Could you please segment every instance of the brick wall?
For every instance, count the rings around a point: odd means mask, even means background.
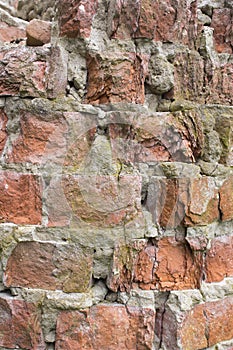
[[[36,1],[32,9],[31,2],[20,0],[0,4],[0,255],[0,350],[18,349],[23,350],[170,350],[233,349],[233,106],[233,8],[231,1],[145,0],[82,0]]]

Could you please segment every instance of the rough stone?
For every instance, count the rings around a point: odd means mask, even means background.
[[[41,325],[41,313],[34,303],[28,303],[23,300],[13,298],[1,292],[0,305],[0,325],[1,329],[0,340],[0,346],[13,349],[15,348],[32,349],[36,349],[41,350],[45,348],[45,343],[44,343]]]
[[[56,343],[55,350],[72,349],[81,346],[83,350],[91,349],[116,350],[123,348],[129,350],[139,347],[143,349],[151,348],[153,343],[153,332],[151,332],[154,326],[154,322],[155,310],[142,307],[127,307],[120,304],[100,304],[89,309],[81,311],[73,311],[62,312],[58,319],[57,328]]]
[[[165,56],[161,54],[156,54],[158,55],[152,55],[149,62],[149,77],[146,81],[147,84],[152,92],[156,94],[163,94],[171,90],[174,86],[174,80],[173,71],[174,69],[171,63],[168,62]]]
[[[208,347],[208,340],[206,337],[206,319],[203,310],[203,305],[197,305],[194,309],[190,311],[186,317],[181,328],[181,331],[182,347],[186,349],[194,350],[206,348]]]
[[[8,118],[7,117],[2,108],[0,108],[0,154],[2,153],[7,139],[7,132],[6,127]]]
[[[87,89],[87,93],[85,99],[85,103],[95,104],[99,104],[122,101],[142,104],[144,101],[144,86],[147,62],[145,62],[145,58],[140,57],[134,53],[114,54],[111,53],[103,55],[98,53],[97,55],[89,54],[87,58],[87,70],[88,74]]]
[[[123,3],[117,0],[111,0],[108,12],[108,35],[112,38],[126,39],[130,37],[137,38],[143,38],[154,39],[157,41],[170,42],[179,41],[186,44],[191,42],[197,35],[195,28],[197,23],[196,2],[182,1],[172,1],[168,0],[156,3],[146,0],[136,2],[134,1],[130,1]]]
[[[216,123],[215,128],[218,132],[222,147],[222,151],[221,155],[220,160],[221,163],[226,165],[231,166],[233,165],[233,132],[232,134],[233,126],[233,120],[230,113],[228,114],[230,115],[222,115],[216,118]]]
[[[51,38],[51,23],[49,22],[44,21],[36,19],[30,21],[26,28],[26,32],[27,38],[26,44],[29,46],[41,46],[50,42]]]
[[[56,115],[50,115],[46,112],[43,116],[35,111],[35,114],[25,111],[21,111],[20,122],[20,134],[13,143],[10,152],[6,155],[7,163],[24,163],[26,162],[36,164],[44,164],[48,162],[57,163],[63,163],[66,153],[67,142],[66,138],[67,126],[64,118]]]
[[[204,63],[202,58],[197,51],[193,51],[186,50],[184,51],[178,51],[175,55],[173,65],[174,63],[174,91],[173,98],[178,99],[183,99],[203,103],[205,99],[204,98]]]
[[[216,188],[214,180],[210,177],[196,178],[189,179],[184,177],[171,179],[166,179],[153,176],[149,185],[146,203],[146,207],[152,215],[153,221],[163,227],[172,228],[176,227],[182,223],[188,226],[192,226],[196,224],[206,225],[218,219],[220,215],[218,207],[218,189]]]
[[[166,290],[193,289],[199,287],[202,276],[202,256],[199,254],[194,254],[190,249],[188,245],[181,241],[178,241],[172,237],[161,239],[158,243],[157,257],[156,258],[157,266],[155,272],[159,287],[160,290]]]
[[[7,287],[15,287],[38,288],[50,290],[54,290],[58,289],[68,293],[74,292],[79,293],[85,292],[89,289],[92,270],[92,257],[90,253],[73,244],[65,245],[48,243],[32,242],[20,242],[13,251],[8,260],[4,279]]]
[[[113,151],[116,157],[124,161],[134,163],[143,162],[172,161],[193,162],[196,157],[200,154],[203,144],[203,134],[199,112],[194,110],[194,111],[177,112],[173,114],[164,112],[139,114],[134,120],[122,116],[122,114],[112,112],[109,121],[109,135]]]
[[[111,270],[112,270],[108,278],[108,287],[114,291],[129,291],[137,286],[145,290],[156,290],[165,291],[189,289],[199,287],[202,276],[202,266],[203,262],[201,253],[194,254],[189,247],[184,241],[178,241],[173,237],[163,237],[154,244],[148,244],[144,241],[136,241],[130,245],[120,245],[115,248]]]
[[[22,174],[14,172],[8,171],[2,171],[0,177],[1,198],[0,203],[0,222],[9,222],[17,224],[41,224],[42,214],[41,187],[38,176],[27,174]]]
[[[60,32],[60,36],[66,36],[72,38],[76,38],[78,37],[85,38],[90,36],[91,29],[93,17],[95,15],[97,8],[97,0],[86,1],[84,0],[60,0],[58,3],[58,15]]]
[[[195,179],[191,182],[190,193],[190,198],[188,206],[186,213],[185,223],[188,225],[199,224],[208,224],[218,219],[220,214],[219,215],[218,202],[218,191],[215,185],[214,180],[210,177],[204,177],[199,179]]]
[[[216,8],[218,9],[213,9],[213,11],[211,25],[214,29],[214,33],[215,45],[216,50],[221,53],[232,53],[232,47],[233,41],[232,37],[233,29],[233,23],[232,10],[229,8]]]
[[[206,277],[206,282],[210,283],[213,282],[218,282],[222,281],[225,277],[229,277],[233,275],[233,263],[231,259],[232,246],[233,240],[231,236],[221,236],[211,240],[211,247],[207,250],[205,263],[206,267],[205,269]]]
[[[221,217],[222,221],[225,221],[232,220],[233,218],[233,178],[232,176],[229,176],[229,178],[225,180],[223,184],[220,189],[219,193],[220,197],[220,205]]]
[[[116,175],[86,175],[72,176],[68,175],[63,177],[62,184],[65,196],[72,210],[74,216],[81,220],[100,226],[114,226],[132,220],[137,215],[140,210],[140,199],[141,177],[136,174],[128,174],[126,170],[125,174],[122,172],[119,177]]]
[[[232,306],[232,299],[233,298],[229,297],[222,300],[214,302],[210,302],[203,304],[195,306],[193,310],[188,313],[181,329],[181,338],[182,344],[184,348],[188,348],[192,350],[196,350],[200,349],[200,343],[202,346],[202,348],[212,346],[220,341],[232,339],[232,335],[233,337],[231,323],[227,321],[230,319],[233,311]],[[196,338],[198,334],[198,343]],[[224,309],[224,312],[221,311]]]
[[[36,48],[19,46],[16,46],[11,48],[4,47],[0,56],[0,70],[1,74],[0,83],[0,95],[6,96],[41,97],[53,97],[65,92],[64,79],[66,79],[66,70],[62,70],[59,68],[64,67],[65,58],[59,54],[58,56],[57,51],[61,52],[57,46],[52,51],[47,47]]]

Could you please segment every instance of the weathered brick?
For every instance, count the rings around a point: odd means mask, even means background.
[[[133,163],[144,162],[173,161],[193,162],[199,155],[203,146],[203,132],[199,113],[195,110],[175,113],[161,112],[136,116],[131,122],[128,117],[130,116],[112,112],[109,120],[108,131],[113,152],[115,157],[124,161]]]
[[[5,114],[3,109],[1,107],[0,109],[0,154],[1,154],[4,148],[7,138],[7,132],[6,127],[8,119],[6,114]]]
[[[178,99],[184,99],[202,103],[205,101],[204,92],[204,75],[205,77],[204,68],[204,62],[202,58],[198,52],[186,50],[187,51],[179,52],[175,55],[174,62],[174,94],[173,98]]]
[[[199,287],[202,276],[202,265],[203,263],[202,254],[198,252],[192,252],[188,244],[183,241],[178,241],[173,237],[165,237],[152,244],[148,244],[144,241],[130,245],[121,245],[116,247],[114,253],[112,267],[108,279],[108,287],[114,291],[129,291],[137,286],[144,290],[154,289],[163,291],[189,289]]]
[[[174,237],[162,238],[164,239],[159,240],[158,245],[157,254],[156,258],[157,266],[155,270],[156,279],[160,290],[169,290],[192,289],[199,287],[202,276],[202,255],[198,253],[193,253],[190,248],[186,243],[182,241],[177,241]]]
[[[179,332],[180,338],[184,349],[196,350],[215,345],[219,342],[228,340],[233,338],[233,333],[232,328],[233,306],[233,302],[232,297],[227,297],[219,301],[209,302],[195,306],[190,312],[188,312],[183,322]]]
[[[23,163],[27,162],[37,164],[44,164],[48,162],[59,163],[63,163],[66,153],[66,138],[67,126],[64,118],[60,116],[50,115],[47,113],[41,115],[35,113],[34,116],[31,112],[21,111],[20,124],[21,129],[18,138],[13,143],[11,151],[6,156],[8,163]]]
[[[155,312],[151,309],[143,307],[128,307],[118,304],[100,304],[87,310],[79,311],[65,311],[61,313],[58,318],[55,350],[79,349],[88,350],[114,350],[125,349],[130,350],[138,348],[143,349],[151,349],[153,345],[154,331],[153,333]]]
[[[111,0],[108,12],[108,35],[112,38],[126,39],[130,37],[135,38],[144,38],[155,39],[156,41],[171,42],[177,41],[191,44],[195,39],[197,35],[197,24],[196,1],[191,3],[185,0],[177,1],[165,0],[158,2],[147,0],[122,2],[118,0]]]
[[[62,186],[65,196],[74,216],[77,218],[95,225],[110,226],[118,225],[131,220],[141,211],[141,193],[141,176],[134,174],[128,174],[122,172],[118,178],[116,175],[100,175],[96,174],[92,175],[64,175],[62,182]]]
[[[9,296],[5,294],[1,294],[0,301],[0,346],[13,349],[21,347],[20,348],[29,350],[33,349],[41,350],[45,349],[46,346],[44,342],[41,326],[41,313],[35,304],[27,302],[23,300],[16,299]]]
[[[27,242],[20,242],[13,251],[8,259],[4,278],[6,286],[11,287],[42,288],[42,289],[53,290],[60,289],[67,293],[76,292],[84,292],[88,290],[90,286],[92,267],[92,257],[89,251],[81,248],[73,244],[58,244],[34,242],[29,241]]]
[[[186,225],[202,224],[207,224],[217,220],[220,216],[219,212],[218,203],[219,202],[218,195],[218,190],[216,187],[214,179],[210,177],[205,177],[201,178],[192,180],[190,186],[190,197],[186,212],[185,221]]]
[[[178,41],[183,43],[192,46],[197,36],[197,1],[193,1],[181,0],[183,1],[175,0],[165,0],[156,2],[156,25],[154,39],[165,42],[174,42]]]
[[[219,219],[220,215],[218,205],[218,190],[215,185],[214,179],[210,177],[195,178],[191,179],[187,178],[176,178],[170,179],[153,177],[149,185],[147,199],[145,204],[148,211],[150,211],[154,222],[161,225],[163,227],[173,228],[182,223],[189,227],[197,224],[205,225]]]
[[[232,47],[233,41],[232,37],[233,29],[233,21],[232,10],[229,8],[218,8],[213,10],[211,25],[214,29],[215,49],[220,53],[232,53]]]
[[[46,97],[46,88],[45,77],[47,65],[46,62],[46,57],[49,53],[48,49],[31,49],[24,47],[18,47],[16,48],[6,49],[2,50],[0,57],[1,57],[0,66],[1,77],[0,80],[0,95],[18,95],[40,97]]]
[[[93,17],[96,13],[98,1],[96,0],[92,0],[88,1],[84,0],[59,0],[58,5],[58,16],[59,20],[60,36],[66,36],[72,38],[76,38],[78,37],[85,38],[90,36],[91,29]]]
[[[145,205],[147,210],[152,214],[152,218],[155,223],[159,224],[163,227],[176,227],[182,222],[185,215],[185,208],[184,203],[187,203],[188,188],[187,179],[164,179],[153,177],[150,184],[149,183],[148,192]]]
[[[46,201],[45,199],[47,214],[48,212],[48,226],[52,227],[61,226],[59,227],[69,226],[72,218],[72,208],[70,207],[64,192],[63,185],[63,176],[53,176],[47,189],[46,194]]]
[[[42,216],[41,186],[38,176],[27,174],[21,174],[9,171],[5,171],[0,173],[0,189],[1,193],[0,206],[0,222],[12,222],[16,224],[40,224]]]
[[[138,1],[139,2],[132,1],[122,2],[118,0],[111,0],[108,10],[108,35],[112,38],[126,39],[130,37],[138,38],[143,37],[153,39],[156,25],[156,5],[154,2],[146,0]]]
[[[220,201],[220,205],[221,217],[222,221],[228,221],[233,219],[233,176],[230,176],[229,178],[225,180],[219,191]]]
[[[222,280],[226,277],[233,276],[233,262],[232,258],[233,240],[233,236],[223,236],[212,239],[210,249],[208,249],[206,254],[205,265],[206,281],[210,283],[213,282],[218,282]]]
[[[54,98],[58,95],[65,93],[67,74],[66,75],[67,69],[65,66],[67,56],[61,54],[61,50],[57,47],[51,49],[47,47],[34,47],[19,46],[11,48],[3,48],[0,55],[0,95],[5,95],[37,97],[49,97]]]
[[[212,70],[213,68],[213,73],[207,84],[206,89],[207,93],[206,94],[206,103],[215,103],[231,105],[233,100],[232,98],[233,80],[233,61],[231,56],[228,60],[223,60],[218,63],[213,65]]]
[[[182,348],[192,350],[203,349],[208,347],[208,340],[206,337],[206,327],[207,327],[205,314],[204,313],[204,305],[202,304],[194,307],[187,315],[184,321],[183,322],[182,327],[180,327],[180,332],[182,343]]]
[[[88,73],[87,92],[85,102],[92,104],[99,104],[126,101],[124,102],[143,103],[144,101],[144,84],[146,73],[146,63],[144,58],[140,57],[134,53],[128,53],[110,54],[106,55],[98,54],[94,55],[90,53],[87,58],[87,67]]]

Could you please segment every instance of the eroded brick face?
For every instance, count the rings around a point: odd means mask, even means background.
[[[232,0],[57,0],[5,0],[0,3],[0,348],[6,350],[156,350],[160,349],[175,350],[233,349],[233,300],[233,187],[232,176],[233,154],[233,81]]]
[[[18,347],[29,350],[30,349],[42,349],[46,346],[43,337],[42,329],[40,324],[41,320],[41,313],[35,304],[15,299],[4,294],[2,294],[0,300],[0,325],[1,329],[0,340],[0,346],[13,349]]]
[[[0,210],[1,222],[8,222],[18,224],[40,224],[42,217],[42,211],[41,188],[40,180],[37,176],[28,174],[20,174],[13,172],[7,171],[3,172],[3,170],[0,175],[0,185],[1,191]]]
[[[87,37],[90,35],[93,17],[97,9],[97,0],[86,1],[84,0],[74,0],[76,1],[70,0],[66,1],[62,0],[58,1],[59,22],[60,32],[60,36],[66,36],[72,38],[83,37]]]
[[[154,311],[150,309],[137,307],[128,307],[118,304],[111,306],[107,304],[102,304],[91,308],[90,310],[63,312],[59,315],[56,339],[56,350],[74,349],[80,347],[86,350],[104,349],[115,350],[122,348],[130,350],[139,347],[142,349],[151,348],[153,343],[153,334],[150,332],[154,325]]]
[[[21,242],[16,246],[8,260],[5,275],[5,282],[8,287],[42,288],[42,289],[53,290],[59,289],[67,293],[76,292],[83,292],[88,290],[90,286],[91,273],[92,269],[92,257],[90,252],[83,250],[79,247],[74,245],[55,245],[50,243],[28,242]]]
[[[199,349],[200,347],[203,348],[211,346],[215,344],[221,340],[228,340],[232,338],[232,330],[231,323],[227,321],[231,319],[233,310],[232,309],[232,298],[228,297],[220,301],[212,302],[208,302],[204,304],[198,305],[192,310],[188,313],[184,321],[182,330],[180,332],[183,347],[195,350]],[[224,313],[222,311],[224,307]]]
[[[86,103],[96,104],[125,101],[125,102],[140,103],[144,103],[144,84],[146,72],[145,70],[146,66],[145,59],[133,53],[126,53],[122,56],[121,54],[111,54],[104,56],[99,54],[95,55],[90,55],[87,59],[88,78],[87,93],[85,99]]]

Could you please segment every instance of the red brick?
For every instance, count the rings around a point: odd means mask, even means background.
[[[27,41],[26,42],[28,46],[41,46],[50,42],[51,36],[51,23],[37,19],[32,19],[34,20],[30,21],[26,28]]]
[[[203,311],[204,311],[204,305],[202,304],[194,307],[187,315],[182,325],[179,332],[181,336],[182,344],[182,348],[185,349],[194,350],[203,349],[208,347],[208,340],[206,337],[206,329],[207,325],[206,322],[206,318]]]
[[[179,332],[180,338],[184,349],[196,350],[212,346],[220,342],[232,339],[233,335],[232,318],[233,320],[233,302],[232,297],[227,297],[219,301],[209,302],[195,306],[191,311],[187,313]]]
[[[155,12],[156,16],[155,41],[174,42],[178,41],[187,44],[193,45],[197,36],[197,1],[190,2],[186,0],[163,0],[156,3],[157,7]]]
[[[203,146],[203,133],[199,114],[195,111],[185,111],[187,112],[169,113],[155,113],[152,115],[140,115],[136,118],[130,121],[128,114],[126,117],[121,114],[112,112],[109,121],[108,131],[113,152],[114,158],[121,159],[126,162],[136,163],[141,162],[175,161],[192,162],[199,156]]]
[[[153,221],[163,227],[172,228],[179,226],[182,223],[185,216],[185,210],[187,206],[188,198],[188,189],[189,179],[161,179],[154,178],[150,186],[149,186],[146,204],[146,207],[152,215]]]
[[[130,37],[139,38],[141,37],[153,39],[156,25],[156,6],[154,2],[146,0],[138,1],[132,1],[122,2],[118,0],[112,0],[110,4],[108,12],[108,33],[111,38],[126,39]]]
[[[190,187],[190,197],[188,205],[186,211],[185,224],[188,225],[201,224],[201,225],[210,223],[219,219],[218,196],[218,191],[215,186],[215,182],[213,178],[209,177],[204,177],[197,179],[192,179]]]
[[[69,204],[73,214],[76,218],[95,225],[108,226],[114,226],[131,220],[141,211],[141,177],[137,174],[129,174],[121,172],[119,178],[115,175],[68,175],[63,177],[62,182],[62,186],[66,199]]]
[[[212,239],[211,246],[209,250],[207,250],[206,257],[205,265],[206,281],[209,282],[219,282],[226,277],[233,276],[233,262],[232,258],[233,244],[233,237],[229,236],[223,236]]]
[[[165,42],[182,42],[185,44],[189,43],[192,44],[197,35],[197,24],[196,1],[189,4],[186,0],[178,1],[165,0],[157,2],[148,0],[122,2],[118,0],[113,0],[110,4],[108,12],[108,16],[109,20],[108,25],[108,35],[112,38],[126,39],[130,37],[137,38],[147,38]]]
[[[28,112],[22,112],[20,119],[21,132],[18,138],[13,142],[12,149],[7,156],[7,162],[12,163],[22,163],[27,162],[37,164],[43,164],[48,162],[58,163],[62,163],[66,154],[66,136],[67,126],[65,121],[62,117],[56,118],[56,113],[53,117],[46,114],[44,116],[34,115]]]
[[[29,350],[41,350],[45,349],[45,345],[44,341],[40,321],[41,323],[41,313],[33,303],[28,303],[22,300],[15,299],[4,294],[1,294],[0,303],[0,346],[7,348],[18,348],[18,347]]]
[[[159,290],[175,290],[190,289],[199,288],[202,275],[202,258],[201,254],[197,253],[193,253],[189,247],[186,243],[182,241],[178,241],[173,237],[162,238],[162,239],[158,241],[158,245],[156,259],[155,279],[157,282]]]
[[[220,53],[232,53],[232,49],[233,41],[232,37],[233,31],[233,21],[232,10],[229,8],[219,8],[213,10],[212,20],[211,25],[214,29],[214,31],[215,49]]]
[[[76,38],[78,37],[85,38],[90,36],[91,29],[93,17],[95,14],[97,9],[97,5],[98,1],[96,0],[88,0],[90,1],[82,0],[59,0],[58,5],[59,26],[60,30],[60,36],[66,36],[72,38]]]
[[[0,173],[0,189],[1,193],[0,206],[0,222],[12,222],[16,224],[41,224],[42,213],[41,188],[40,182],[37,176],[28,174],[21,174],[9,171],[5,171]]]
[[[104,56],[99,54],[93,55],[88,54],[87,61],[88,78],[87,87],[87,92],[85,100],[86,103],[95,104],[99,104],[125,101],[123,102],[144,103],[144,84],[146,73],[146,58],[140,57],[134,53],[120,53],[118,54],[109,54]]]
[[[16,48],[5,48],[1,50],[0,59],[0,95],[11,95],[15,96],[19,95],[23,97],[27,96],[32,97],[45,97],[54,98],[59,95],[64,94],[67,82],[67,69],[66,64],[67,58],[60,48],[56,47],[51,49],[47,47],[31,47],[19,46]]]
[[[118,304],[100,304],[87,310],[81,311],[63,311],[58,318],[57,327],[57,332],[55,350],[77,349],[88,350],[116,350],[123,349],[128,350],[137,349],[151,349],[153,346],[155,312],[151,309],[140,307],[128,307]]]
[[[202,275],[202,254],[198,252],[192,252],[188,244],[182,241],[178,241],[173,237],[163,237],[155,245],[143,243],[128,245],[121,245],[115,248],[113,259],[112,270],[108,278],[108,287],[115,292],[118,290],[123,291],[129,291],[135,287],[139,287],[145,290],[154,289],[163,291],[199,288]]]
[[[88,290],[90,285],[92,266],[92,258],[90,252],[86,252],[79,247],[74,245],[63,245],[48,243],[31,242],[20,242],[13,251],[8,260],[5,275],[5,283],[7,287],[15,287],[38,288],[50,290],[62,290],[67,293],[76,292],[84,292]]]
[[[46,209],[48,213],[48,227],[55,227],[59,226],[63,227],[65,226],[69,226],[72,218],[72,209],[69,205],[63,189],[63,176],[57,176],[59,177],[54,176],[51,180],[46,192]]]
[[[232,97],[233,81],[233,62],[230,58],[227,62],[220,62],[219,64],[213,65],[213,74],[207,85],[206,103],[217,103],[231,105],[233,101]]]
[[[1,154],[4,148],[7,138],[7,132],[6,127],[8,119],[6,114],[5,114],[3,109],[0,108],[0,154]]]
[[[233,176],[230,176],[223,184],[220,189],[219,191],[220,199],[220,205],[221,217],[222,221],[228,221],[233,219]]]
[[[205,225],[219,219],[218,196],[218,190],[215,186],[214,180],[210,177],[195,178],[191,179],[187,178],[172,178],[174,179],[158,178],[154,177],[149,185],[146,203],[146,208],[152,215],[153,221],[163,227],[172,228],[179,226],[182,222],[186,226],[192,226],[198,224]]]

